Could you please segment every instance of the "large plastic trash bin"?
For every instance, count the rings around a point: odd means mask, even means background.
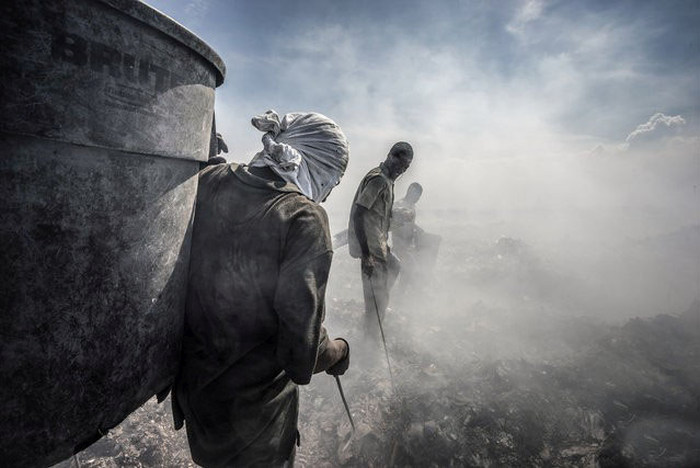
[[[223,81],[225,70],[222,61],[204,42],[167,17],[136,0],[33,0],[1,3],[0,10],[0,68],[2,76],[0,95],[0,463],[4,466],[47,466],[66,458],[115,425],[157,392],[168,386],[176,369],[182,328],[190,236],[199,164],[208,158],[212,126],[215,88]]]

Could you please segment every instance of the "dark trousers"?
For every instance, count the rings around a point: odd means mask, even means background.
[[[379,321],[380,319],[383,325],[385,313],[389,303],[391,289],[396,281],[400,268],[399,262],[394,255],[390,254],[386,262],[377,262],[371,277],[361,272],[362,279],[365,310],[365,329],[369,336],[376,338],[380,338]]]
[[[249,467],[254,468],[293,468],[299,434],[297,429],[298,413],[298,389],[296,385],[287,384],[282,393],[270,389],[265,398],[251,400],[236,398],[228,399],[219,395],[209,395],[205,390],[191,394],[180,394],[178,400],[185,415],[186,430],[192,458],[198,465],[209,468]],[[267,424],[261,426],[255,419],[255,415],[263,413]],[[252,423],[246,424],[246,419]]]

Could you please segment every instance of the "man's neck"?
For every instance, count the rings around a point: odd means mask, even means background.
[[[381,162],[379,167],[383,175],[384,175],[392,182],[394,182],[396,178],[392,176],[391,172],[388,166],[383,162]]]
[[[248,166],[248,171],[252,174],[258,177],[268,180],[278,182],[286,182],[268,166]]]

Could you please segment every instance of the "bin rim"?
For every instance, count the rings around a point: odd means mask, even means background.
[[[226,70],[225,64],[220,56],[205,42],[195,34],[172,18],[147,4],[139,0],[97,0],[155,29],[176,40],[185,46],[196,52],[206,60],[213,65],[216,70],[216,87],[220,86],[224,81]]]

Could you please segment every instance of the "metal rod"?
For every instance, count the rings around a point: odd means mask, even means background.
[[[380,315],[375,293],[373,285],[372,277],[369,276],[371,294],[372,294],[373,301],[379,327],[384,349],[392,387],[393,390],[395,390],[395,386],[394,382],[392,369],[390,361],[389,356],[387,345]]]
[[[344,393],[339,376],[335,374],[335,378],[340,394],[341,398],[352,427],[352,431],[354,432],[355,431],[355,427],[350,411],[348,404],[345,397]]]

